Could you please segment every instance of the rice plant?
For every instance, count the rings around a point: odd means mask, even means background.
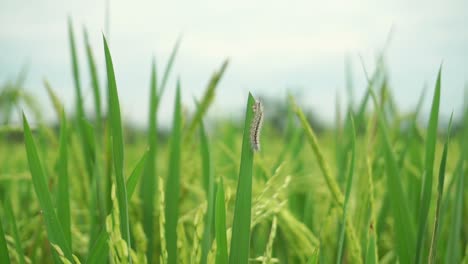
[[[208,119],[207,114],[225,74],[229,74],[228,60],[220,59],[220,68],[209,77],[204,95],[197,99],[194,113],[184,112],[184,83],[178,79],[176,88],[168,85],[181,41],[177,40],[167,62],[153,60],[148,85],[149,104],[147,132],[139,135],[124,125],[119,98],[119,84],[116,80],[111,46],[103,35],[102,50],[92,50],[86,32],[84,42],[88,69],[80,69],[77,41],[71,19],[68,24],[73,82],[75,89],[75,111],[68,113],[63,110],[63,100],[54,93],[53,80],[43,82],[59,119],[59,128],[55,129],[38,118],[32,123],[29,115],[23,114],[21,128],[12,127],[6,121],[0,129],[0,209],[0,263],[13,263],[277,263],[463,263],[468,261],[468,227],[465,223],[468,201],[465,176],[468,171],[468,107],[456,112],[446,128],[439,123],[444,71],[440,66],[434,88],[427,91],[433,96],[429,118],[420,115],[424,94],[413,112],[401,113],[389,87],[383,56],[379,57],[362,98],[351,98],[343,120],[338,117],[334,126],[319,130],[306,111],[308,104],[290,95],[282,100],[285,111],[280,117],[284,127],[278,128],[269,115],[268,103],[259,102],[259,94],[247,93],[241,121]],[[158,116],[162,100],[175,100],[172,125],[166,137],[162,136]],[[90,75],[94,112],[85,112],[82,77],[86,73]],[[106,76],[99,76],[94,54],[104,53]],[[8,120],[13,106],[1,106],[0,120]],[[175,98],[164,97],[166,89],[175,89]],[[129,134],[137,134],[137,143],[129,141]]]

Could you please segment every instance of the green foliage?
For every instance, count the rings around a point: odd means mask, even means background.
[[[15,242],[16,252],[18,255],[19,259],[19,263],[23,264],[26,263],[25,260],[22,243],[20,239],[19,233],[15,217],[11,203],[11,202],[8,197],[5,200],[4,207],[7,218],[11,226],[11,227]]]
[[[120,112],[120,107],[112,60],[107,43],[105,38],[103,37],[108,83],[108,91],[110,123],[111,131],[110,136],[112,143],[112,149],[115,177],[115,181],[117,189],[117,197],[120,215],[120,226],[123,240],[127,243],[128,248],[131,248],[130,237],[130,228],[128,210],[127,192],[125,182],[123,171],[124,165],[124,146]],[[127,253],[127,255],[131,263],[130,253]]]
[[[214,208],[215,204],[214,189],[214,180],[213,163],[211,155],[210,148],[207,135],[204,126],[203,121],[200,124],[200,142],[201,146],[200,148],[202,161],[202,165],[203,185],[207,201],[207,209],[204,222],[204,228],[202,244],[202,248],[201,263],[207,263],[208,253],[212,243],[212,229],[214,221]]]
[[[58,178],[58,183],[56,200],[57,212],[57,217],[60,219],[69,247],[72,248],[71,219],[70,208],[69,180],[68,169],[68,137],[66,117],[64,112],[62,112],[60,126],[59,152],[56,167]]]
[[[47,185],[46,180],[45,171],[39,158],[37,151],[36,145],[33,139],[29,124],[25,116],[23,116],[23,120],[25,144],[29,167],[31,173],[33,186],[40,205],[42,209],[48,236],[50,243],[59,246],[67,259],[73,262],[72,253],[63,230],[62,226],[57,217]],[[58,257],[54,259],[57,261]]]
[[[234,217],[232,231],[232,236],[229,260],[229,264],[242,263],[248,263],[250,245],[250,235],[252,195],[253,160],[254,154],[250,140],[250,127],[253,117],[253,107],[255,100],[251,94],[249,94],[246,110],[242,146],[241,160],[237,187],[236,200],[234,212]]]
[[[291,96],[272,105],[265,102],[265,124],[260,152],[252,152],[249,132],[253,115],[254,98],[248,93],[243,124],[224,119],[213,121],[206,119],[221,77],[226,74],[227,60],[213,75],[194,113],[185,113],[181,86],[177,83],[172,127],[169,140],[158,138],[158,113],[180,44],[178,39],[158,81],[156,60],[151,67],[148,116],[148,130],[129,141],[127,128],[123,123],[114,67],[107,42],[103,40],[107,74],[107,94],[101,94],[97,64],[85,33],[85,45],[95,113],[94,119],[85,115],[78,64],[79,58],[72,26],[69,22],[72,75],[75,88],[76,105],[72,113],[64,113],[62,102],[48,82],[44,82],[61,127],[50,128],[36,117],[34,127],[23,117],[23,130],[6,125],[0,127],[0,197],[3,210],[0,214],[0,263],[27,263],[212,263],[409,263],[429,261],[433,263],[459,263],[467,259],[466,242],[467,227],[463,221],[467,202],[465,177],[468,154],[468,108],[464,107],[462,117],[453,121],[453,130],[439,130],[441,75],[439,70],[428,124],[419,122],[424,96],[420,98],[414,111],[405,114],[397,106],[388,83],[388,75],[381,55],[363,98],[355,98],[349,68],[347,80],[348,93],[354,103],[347,106],[344,121],[337,117],[334,128],[318,130]],[[8,82],[0,92],[0,118],[7,125],[13,110],[27,103],[22,88],[21,74],[17,82]],[[439,166],[438,182],[433,181],[434,166]],[[268,117],[269,107],[277,109]],[[11,105],[5,98],[15,99]],[[105,96],[108,103],[100,105]]]
[[[5,235],[1,218],[0,216],[0,261],[3,263],[10,263],[10,258],[8,252],[7,243],[6,245]]]
[[[388,193],[392,210],[393,218],[395,222],[395,239],[396,249],[399,258],[402,263],[411,263],[415,247],[415,233],[414,224],[410,214],[409,207],[405,193],[400,179],[401,175],[395,156],[390,143],[386,122],[382,113],[382,109],[377,109],[378,113],[378,122],[380,130],[383,136],[383,142],[384,156],[386,164],[386,175],[388,187]],[[378,108],[379,107],[375,93],[371,90],[370,90],[374,104]]]
[[[419,214],[419,225],[417,241],[416,263],[428,262],[421,257],[424,246],[423,245],[426,233],[428,213],[431,202],[433,179],[433,173],[436,143],[437,139],[438,117],[440,101],[441,81],[441,67],[439,71],[435,88],[432,105],[429,123],[428,127],[425,156],[425,169],[423,175],[423,180],[421,204],[421,208]]]
[[[179,218],[179,204],[180,182],[181,145],[182,127],[182,116],[180,86],[180,82],[178,82],[177,86],[172,134],[171,140],[169,161],[167,183],[165,192],[166,196],[165,199],[166,203],[165,210],[166,223],[165,230],[165,234],[167,242],[168,262],[169,264],[173,264],[177,263],[177,225]]]
[[[216,198],[215,221],[215,229],[217,250],[216,251],[216,264],[228,264],[228,256],[226,230],[226,219],[225,198],[223,182],[222,177],[217,186]]]
[[[149,116],[148,143],[149,148],[148,151],[148,158],[149,162],[147,162],[144,168],[140,193],[141,201],[142,199],[143,221],[143,228],[148,237],[148,248],[147,257],[150,263],[153,258],[154,240],[154,218],[153,216],[155,208],[155,194],[157,189],[158,189],[156,177],[157,147],[157,106],[158,102],[157,87],[157,79],[156,64],[153,60],[151,72],[150,93],[150,104],[148,116]]]

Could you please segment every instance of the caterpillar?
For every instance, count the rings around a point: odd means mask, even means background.
[[[250,129],[250,138],[251,146],[253,151],[259,151],[260,149],[260,135],[263,122],[263,106],[261,102],[262,101],[256,100],[253,106],[254,117],[253,117]]]

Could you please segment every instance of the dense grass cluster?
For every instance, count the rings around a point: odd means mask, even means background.
[[[343,118],[338,117],[334,128],[317,134],[293,97],[286,98],[285,130],[277,130],[266,118],[259,153],[252,149],[250,129],[254,114],[255,97],[248,95],[243,126],[231,121],[220,121],[205,130],[203,120],[215,96],[215,90],[228,65],[227,60],[211,78],[203,96],[198,100],[195,113],[189,115],[182,110],[181,85],[177,83],[172,127],[168,141],[158,139],[158,112],[179,46],[177,42],[160,79],[154,61],[150,80],[148,133],[130,144],[123,129],[118,91],[111,54],[105,38],[103,43],[108,79],[99,80],[92,51],[86,36],[85,45],[95,111],[92,115],[85,113],[76,43],[71,22],[69,28],[76,103],[73,119],[65,111],[51,84],[45,83],[61,127],[55,130],[41,123],[32,128],[24,114],[20,140],[10,140],[15,130],[6,125],[1,129],[0,154],[0,263],[249,263],[459,263],[468,261],[468,195],[465,177],[468,171],[468,108],[463,108],[463,115],[448,126],[439,131],[439,109],[442,73],[440,69],[432,93],[432,104],[429,119],[421,121],[420,111],[424,95],[413,113],[401,113],[392,98],[382,57],[368,81],[367,91],[357,105],[349,105]],[[102,98],[107,98],[107,110],[103,109]]]

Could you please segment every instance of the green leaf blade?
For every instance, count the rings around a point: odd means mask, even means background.
[[[205,223],[202,241],[202,248],[201,263],[206,264],[207,262],[208,253],[211,247],[212,239],[212,229],[214,213],[214,204],[215,200],[214,193],[214,174],[213,172],[210,148],[207,135],[202,121],[200,124],[200,136],[201,148],[200,148],[202,159],[202,165],[203,183],[207,200],[207,211],[205,217]]]
[[[4,205],[5,212],[10,223],[12,231],[16,249],[19,259],[19,263],[22,264],[26,263],[22,244],[20,238],[19,231],[17,226],[17,222],[15,218],[15,216],[11,203],[10,198],[6,197]]]
[[[7,244],[5,239],[5,235],[4,231],[1,217],[0,218],[0,262],[3,263],[10,263],[10,259],[8,251]]]
[[[23,115],[24,136],[28,162],[32,178],[33,186],[42,209],[42,212],[46,225],[49,242],[58,246],[62,249],[66,258],[73,262],[71,247],[68,246],[68,242],[64,234],[61,224],[58,219],[49,193],[43,168],[39,158],[29,125],[25,116]],[[54,256],[58,255],[54,250]]]
[[[439,172],[437,191],[438,195],[437,196],[436,212],[435,217],[433,233],[431,241],[431,245],[430,250],[428,261],[430,263],[435,263],[436,258],[436,254],[437,244],[439,236],[440,220],[441,215],[440,214],[440,210],[442,201],[443,193],[445,178],[446,166],[447,162],[448,150],[450,136],[452,123],[453,114],[450,119],[447,134],[447,138],[443,149],[442,158],[440,163]]]
[[[230,264],[243,263],[248,263],[250,246],[250,237],[252,185],[253,159],[254,155],[250,141],[250,126],[253,116],[253,107],[255,100],[251,94],[249,94],[246,110],[244,128],[241,159],[236,198],[232,231],[231,247],[230,251],[229,262]]]
[[[169,172],[166,185],[165,198],[166,203],[165,210],[166,221],[165,224],[165,231],[167,244],[168,262],[170,264],[176,264],[178,260],[177,255],[177,224],[179,216],[179,203],[180,181],[180,172],[182,125],[182,114],[181,103],[180,84],[178,81],[175,103],[173,126],[170,149],[169,166]]]
[[[425,153],[425,170],[423,176],[423,184],[421,192],[421,197],[419,217],[418,228],[415,263],[420,263],[424,262],[425,258],[423,255],[425,237],[428,223],[428,216],[431,203],[433,179],[433,172],[437,138],[438,118],[440,101],[441,81],[441,72],[442,68],[440,67],[437,78],[432,104],[429,123],[427,131],[427,137]]]
[[[338,248],[337,261],[338,264],[342,262],[342,258],[346,224],[347,219],[348,205],[350,195],[353,182],[354,170],[355,166],[356,146],[355,148],[356,134],[354,124],[354,120],[351,114],[350,118],[351,122],[351,126],[346,130],[351,130],[351,143],[350,147],[351,151],[351,158],[350,165],[347,178],[345,195],[343,207],[343,213],[340,231],[340,236]]]
[[[388,191],[393,216],[395,223],[395,241],[397,254],[401,263],[411,263],[414,261],[415,243],[415,232],[413,219],[411,217],[405,193],[400,179],[401,175],[397,163],[396,157],[392,150],[385,121],[376,96],[372,89],[369,89],[371,95],[378,115],[378,125],[383,136],[383,143]]]
[[[102,116],[102,110],[101,95],[98,75],[95,61],[91,46],[89,42],[88,34],[86,29],[84,29],[84,37],[85,41],[86,53],[88,61],[88,65],[91,78],[91,82],[93,90],[94,100],[95,115],[96,123],[99,132],[101,131],[100,126],[101,128]]]
[[[61,222],[63,229],[65,235],[68,242],[69,247],[72,248],[71,222],[70,205],[69,183],[68,166],[68,140],[67,123],[65,114],[62,110],[61,117],[60,127],[59,150],[59,154],[57,162],[58,185],[57,196],[57,215]]]
[[[124,157],[124,152],[123,145],[124,147],[120,110],[120,106],[112,59],[105,37],[103,36],[104,47],[106,63],[108,83],[109,110],[110,120],[112,150],[114,167],[116,184],[116,193],[119,207],[120,215],[122,237],[126,242],[129,248],[131,247],[129,221],[128,208],[127,193],[124,174],[123,175]],[[131,257],[128,253],[129,262],[131,262]]]
[[[225,198],[223,180],[221,177],[220,181],[217,186],[216,199],[215,204],[216,202],[215,217],[215,223],[216,249],[216,264],[228,264],[228,256],[226,228],[226,219]]]
[[[149,123],[148,138],[148,142],[149,148],[147,156],[148,161],[145,166],[142,177],[142,181],[140,193],[140,197],[142,201],[143,217],[143,227],[148,240],[147,260],[151,263],[153,259],[153,254],[155,241],[154,234],[154,217],[153,217],[155,208],[156,190],[158,190],[158,181],[156,180],[157,144],[157,138],[158,134],[157,127],[158,96],[157,91],[157,73],[155,60],[153,60],[151,72],[150,91]]]

